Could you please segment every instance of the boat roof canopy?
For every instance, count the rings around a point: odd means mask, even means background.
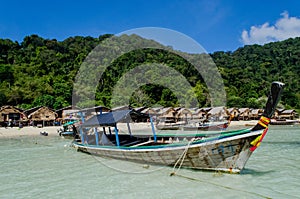
[[[145,117],[149,118],[149,116],[145,114],[140,113],[133,110],[118,110],[120,111],[116,111],[100,114],[96,115],[89,119],[80,126],[84,127],[88,127],[103,126],[114,126],[119,122],[129,122],[131,118],[132,119],[136,118],[137,116],[141,117]]]

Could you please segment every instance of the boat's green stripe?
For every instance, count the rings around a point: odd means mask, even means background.
[[[158,134],[157,137],[197,137],[195,136],[200,137],[209,137],[213,135],[232,135],[241,133],[242,134],[246,132],[250,132],[250,129],[239,129],[241,130],[225,131],[216,131],[208,133],[204,133],[188,134]]]

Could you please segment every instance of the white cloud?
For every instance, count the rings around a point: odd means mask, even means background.
[[[274,25],[271,25],[267,22],[262,25],[258,26],[251,26],[250,31],[244,30],[243,31],[241,36],[243,44],[263,44],[276,41],[281,41],[290,38],[300,37],[300,18],[294,17],[289,17],[288,11],[287,13],[286,11],[281,14],[282,18],[278,19]]]

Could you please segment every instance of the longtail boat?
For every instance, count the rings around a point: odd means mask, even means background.
[[[204,170],[221,171],[232,173],[240,173],[252,154],[261,143],[268,130],[268,125],[278,103],[284,84],[280,82],[272,82],[271,89],[264,112],[257,124],[253,128],[230,131],[224,131],[216,133],[198,134],[176,134],[162,135],[156,134],[154,127],[152,123],[152,135],[132,135],[128,122],[127,124],[129,135],[119,134],[117,126],[117,122],[127,122],[131,114],[138,114],[131,110],[126,110],[107,113],[95,116],[83,123],[80,127],[80,139],[73,142],[73,146],[79,151],[85,152],[94,155],[147,164],[174,166],[179,162],[181,167]],[[94,135],[86,135],[85,130],[94,131]],[[102,133],[95,126],[103,127]],[[113,128],[114,132],[110,129]]]

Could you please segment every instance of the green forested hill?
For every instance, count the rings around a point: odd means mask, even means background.
[[[21,43],[5,39],[0,39],[0,106],[8,104],[15,105],[25,109],[40,105],[45,105],[56,109],[72,104],[72,90],[75,77],[81,64],[88,54],[104,39],[112,35],[103,35],[98,38],[86,37],[71,37],[63,41],[45,39],[36,35],[26,36]],[[257,45],[246,46],[233,52],[217,52],[210,54],[217,66],[224,80],[227,94],[227,106],[232,107],[250,107],[257,108],[263,106],[271,82],[277,80],[286,84],[281,103],[287,108],[293,108],[300,109],[300,87],[299,83],[300,61],[300,37],[279,42],[270,43],[263,46]],[[96,104],[110,106],[110,97],[114,83],[116,83],[123,73],[142,63],[165,63],[180,72],[194,88],[195,93],[201,106],[209,106],[208,92],[201,77],[190,64],[179,56],[163,50],[144,49],[128,53],[117,59],[107,70],[100,81],[96,97]],[[158,104],[165,106],[177,106],[178,102],[170,90],[159,85],[152,84],[141,87],[142,92],[136,91],[131,100],[131,105],[136,106]],[[137,42],[142,42],[142,38],[135,38]],[[202,55],[193,55],[197,57]]]
[[[228,102],[237,101],[231,105],[238,105],[244,101],[244,99],[258,98],[267,92],[269,83],[273,81],[283,81],[286,85],[282,97],[282,101],[284,105],[299,109],[300,107],[300,38],[293,39],[289,39],[281,42],[270,43],[263,46],[257,45],[246,46],[230,53],[226,52],[216,52],[211,55],[215,62],[222,72],[226,86],[228,86]]]

